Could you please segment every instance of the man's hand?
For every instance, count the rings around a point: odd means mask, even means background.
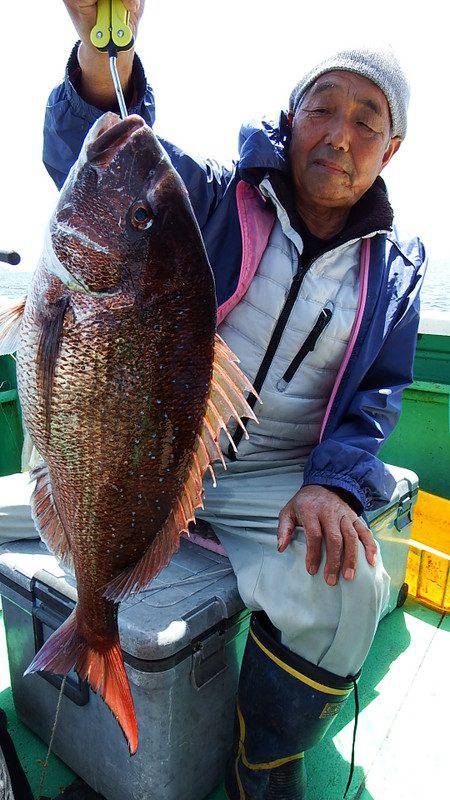
[[[290,543],[295,527],[300,525],[304,528],[307,547],[306,562],[307,571],[312,575],[316,574],[320,566],[323,538],[326,546],[326,562],[324,576],[327,583],[332,586],[336,584],[341,570],[345,580],[353,580],[356,571],[358,551],[358,538],[363,543],[367,561],[375,567],[377,549],[371,531],[344,500],[331,490],[317,485],[310,485],[301,488],[280,512],[278,528],[278,549],[282,553]]]
[[[106,110],[116,105],[116,97],[110,73],[107,54],[101,52],[93,46],[90,40],[90,33],[96,22],[97,16],[97,0],[63,0],[76,29],[81,41],[78,51],[78,60],[82,71],[80,91],[81,95],[85,101],[99,108]],[[117,67],[123,91],[127,93],[132,71],[134,56],[134,47],[126,51],[119,51],[117,59]],[[122,0],[125,6],[130,12],[130,26],[136,39],[138,26],[144,10],[145,0]]]

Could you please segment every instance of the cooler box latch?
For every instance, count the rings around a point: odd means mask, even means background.
[[[227,669],[225,651],[226,637],[224,632],[217,630],[194,645],[194,652],[192,656],[191,679],[193,686],[198,690],[210,682]]]
[[[403,497],[400,501],[397,509],[397,513],[395,521],[395,526],[399,532],[412,523],[412,507],[413,505],[411,496],[407,497]]]

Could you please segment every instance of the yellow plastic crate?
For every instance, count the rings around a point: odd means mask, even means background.
[[[418,500],[415,507],[405,581],[409,587],[409,594],[420,602],[433,608],[444,611],[450,611],[450,500],[445,499],[419,490]]]

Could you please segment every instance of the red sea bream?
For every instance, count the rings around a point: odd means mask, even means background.
[[[17,351],[18,386],[25,424],[43,461],[33,474],[37,482],[31,506],[41,537],[61,560],[75,571],[79,600],[73,613],[42,647],[28,669],[66,674],[73,668],[101,694],[125,732],[131,754],[137,750],[138,734],[132,698],[122,658],[117,625],[118,601],[143,588],[168,563],[197,507],[201,505],[203,473],[220,457],[219,434],[231,418],[254,417],[242,393],[253,390],[232,353],[216,334],[216,301],[212,272],[185,187],[150,128],[136,115],[122,120],[108,112],[93,126],[67,179],[49,225],[43,255],[33,279],[25,305],[17,304],[0,315],[0,352]]]

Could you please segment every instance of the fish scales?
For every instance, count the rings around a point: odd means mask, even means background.
[[[27,671],[47,670],[67,674],[73,667],[102,695],[122,727],[132,753],[137,749],[137,724],[120,649],[117,621],[118,601],[147,584],[169,560],[201,500],[203,473],[218,456],[220,430],[233,417],[254,417],[242,394],[251,389],[228,348],[216,335],[216,305],[213,275],[185,188],[151,130],[135,115],[123,121],[108,113],[93,127],[65,184],[50,224],[42,258],[36,270],[24,308],[12,310],[13,323],[23,314],[18,331],[17,362],[18,387],[25,424],[44,463],[35,470],[34,517],[43,539],[75,573],[79,599],[74,613],[40,650]],[[0,316],[0,347],[3,328],[12,322]]]

